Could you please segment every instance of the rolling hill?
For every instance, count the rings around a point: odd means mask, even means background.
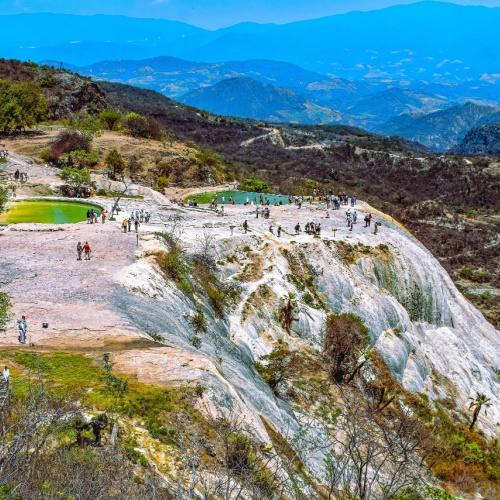
[[[224,80],[212,86],[204,87],[190,92],[179,99],[183,103],[218,114],[228,116],[234,116],[264,120],[272,122],[282,122],[312,124],[330,123],[337,122],[341,119],[341,114],[325,106],[321,106],[309,100],[290,89],[278,87],[251,79],[242,77]]]
[[[448,107],[450,104],[448,100],[438,95],[427,93],[421,91],[397,88],[393,88],[370,95],[360,99],[347,108],[347,113],[352,116],[357,125],[372,130],[377,130],[381,124],[397,116],[405,114],[418,113],[423,114],[442,109]]]

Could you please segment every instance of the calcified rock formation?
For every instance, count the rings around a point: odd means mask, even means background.
[[[493,402],[487,417],[481,413],[478,425],[492,436],[500,419],[499,389],[497,369],[500,364],[500,343],[497,331],[463,298],[436,259],[401,226],[379,213],[374,218],[382,223],[378,231],[363,227],[363,213],[376,211],[361,203],[358,207],[358,222],[350,232],[345,225],[345,207],[326,218],[324,206],[271,207],[271,220],[256,219],[254,206],[226,206],[224,216],[207,210],[176,207],[163,197],[141,188],[145,200],[122,200],[123,214],[142,207],[153,212],[151,223],[141,226],[138,242],[134,233],[121,234],[121,216],[117,222],[96,225],[81,224],[62,226],[21,225],[4,228],[0,236],[1,277],[12,300],[14,315],[26,314],[31,321],[30,341],[49,350],[105,347],[112,351],[116,370],[137,376],[142,381],[160,384],[199,382],[210,389],[204,399],[210,405],[210,394],[231,400],[262,440],[269,439],[261,417],[265,417],[277,429],[293,432],[299,427],[299,414],[275,396],[253,367],[255,359],[270,352],[275,341],[284,338],[292,349],[306,346],[321,351],[323,325],[328,312],[353,312],[367,324],[374,348],[379,351],[397,379],[409,391],[426,393],[432,401],[451,397],[459,411],[466,408],[468,398],[484,392]],[[188,293],[160,270],[156,256],[168,247],[155,233],[165,230],[189,256],[202,254],[215,260],[220,286],[231,288],[238,299],[222,313],[217,314],[206,294]],[[291,291],[297,295],[297,310],[289,332],[278,321],[279,300]],[[92,261],[75,263],[75,242],[90,240],[95,253]],[[322,223],[321,238],[293,232],[298,220],[303,227],[309,220]],[[207,321],[196,348],[193,344],[194,328],[189,318],[199,310]],[[50,170],[31,168],[36,183],[54,183],[54,177]],[[1,342],[5,345],[17,345],[15,323],[11,324]],[[322,457],[305,457],[312,470],[321,470]],[[269,232],[269,223],[284,228],[280,238]],[[251,230],[246,234],[241,227],[246,218]],[[25,160],[18,158],[8,168],[12,170]],[[49,322],[49,329],[41,329],[41,321]],[[111,207],[111,201],[95,200]],[[188,282],[194,271],[186,270]]]
[[[457,290],[447,274],[427,250],[403,229],[385,218],[378,234],[358,223],[353,232],[348,232],[343,220],[345,209],[333,213],[332,219],[324,219],[324,211],[316,208],[271,207],[273,227],[281,224],[287,233],[278,238],[268,232],[269,221],[258,219],[246,207],[226,207],[226,217],[215,217],[205,212],[184,211],[180,241],[188,253],[199,253],[202,237],[209,237],[211,249],[226,283],[237,284],[242,290],[240,303],[223,319],[217,318],[208,302],[203,303],[209,333],[204,335],[200,352],[214,360],[220,356],[223,376],[244,404],[254,411],[268,413],[273,420],[279,419],[275,401],[249,366],[253,360],[271,350],[273,341],[284,337],[292,346],[306,343],[316,349],[321,349],[324,322],[327,312],[351,312],[361,317],[368,327],[373,342],[397,378],[408,391],[427,393],[431,400],[456,397],[457,406],[465,408],[468,397],[480,392],[490,395],[495,401],[491,412],[480,424],[491,433],[500,417],[496,368],[500,362],[498,333]],[[192,332],[184,317],[193,311],[193,302],[162,276],[148,252],[160,249],[160,242],[151,238],[144,242],[145,254],[133,265],[119,273],[118,280],[132,294],[127,297],[128,308],[132,308],[139,328],[145,329],[145,321],[160,335],[170,342],[186,348]],[[298,301],[297,317],[288,334],[277,321],[278,301],[289,292],[296,293]],[[321,238],[291,234],[298,219],[303,223],[309,220],[321,221],[323,229]],[[244,218],[248,218],[252,230],[246,235],[239,226]],[[371,209],[362,205],[357,210],[362,213]],[[230,225],[238,226],[231,235]],[[334,237],[333,228],[340,228]]]

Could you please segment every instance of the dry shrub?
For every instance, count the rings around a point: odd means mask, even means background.
[[[90,152],[91,140],[80,133],[76,131],[61,131],[50,146],[50,153],[55,156],[59,156],[74,151],[81,151]]]
[[[330,367],[330,377],[337,383],[342,383],[348,381],[358,369],[360,355],[367,347],[369,343],[369,339],[368,330],[362,321],[357,316],[348,313],[338,315],[332,314],[327,317],[325,328],[324,355]]]

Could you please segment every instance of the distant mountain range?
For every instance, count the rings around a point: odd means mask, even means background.
[[[442,83],[495,78],[500,64],[500,8],[464,6],[439,2],[422,2],[366,12],[355,12],[282,25],[246,23],[212,31],[173,21],[112,16],[76,16],[53,14],[29,14],[2,16],[2,30],[0,34],[0,49],[3,56],[34,60],[59,60],[79,65],[89,64],[104,59],[142,59],[164,55],[207,62],[259,59],[290,62],[310,70],[349,79],[380,78],[395,81],[423,80]]]
[[[423,114],[443,109],[450,106],[450,101],[445,97],[416,90],[396,88],[392,88],[358,99],[351,105],[347,107],[346,111],[349,122],[370,130],[374,130],[378,131],[382,125],[389,120],[414,113]]]
[[[445,151],[459,144],[470,130],[479,125],[500,123],[500,108],[469,103],[458,105],[430,113],[421,115],[406,114],[393,118],[379,128],[379,132],[389,135],[395,135],[418,142],[438,151]]]
[[[80,67],[64,63],[66,68],[97,79],[121,82],[153,89],[184,103],[219,114],[281,122],[304,123],[344,123],[380,133],[398,135],[419,141],[435,150],[446,150],[456,145],[470,128],[477,124],[476,115],[482,108],[481,118],[485,118],[493,107],[482,104],[500,105],[500,86],[483,81],[472,81],[459,84],[433,84],[423,81],[399,84],[376,79],[365,79],[356,81],[333,77],[305,69],[290,63],[264,60],[232,61],[215,63],[195,62],[169,57],[160,57],[144,60],[105,61]],[[462,106],[471,99],[475,104]],[[440,110],[445,114],[432,115]],[[51,65],[60,65],[52,60]],[[450,108],[450,114],[444,112]]]
[[[341,115],[334,110],[308,100],[303,96],[288,88],[277,87],[248,78],[239,77],[224,80],[212,86],[204,87],[192,91],[178,99],[182,102],[217,114],[257,119],[275,122],[284,122],[310,124],[330,124],[341,121]]]

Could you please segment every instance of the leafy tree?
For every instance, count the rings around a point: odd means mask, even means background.
[[[87,114],[79,114],[72,118],[69,124],[69,128],[78,132],[85,137],[90,141],[101,134],[101,128],[99,120]]]
[[[114,148],[108,153],[105,159],[105,164],[111,173],[111,175],[114,179],[118,175],[122,175],[125,169],[125,162],[121,154]]]
[[[268,184],[265,180],[258,178],[247,178],[242,180],[240,184],[238,189],[244,191],[263,193],[269,192],[269,188]]]
[[[118,124],[121,119],[121,113],[117,111],[110,110],[108,111],[104,111],[99,114],[99,118],[103,126],[108,130],[114,130]]]
[[[86,168],[81,169],[72,167],[66,167],[57,175],[69,185],[77,191],[83,187],[90,186],[91,180],[90,171]]]
[[[327,317],[325,327],[325,338],[324,353],[327,360],[330,364],[330,373],[331,377],[335,382],[340,383],[348,382],[352,379],[353,375],[357,373],[364,362],[359,360],[362,353],[369,345],[369,337],[368,330],[360,318],[352,314],[347,313],[338,315],[332,314]]]
[[[468,409],[473,409],[473,413],[471,423],[469,427],[469,431],[473,429],[477,421],[479,415],[482,408],[488,408],[491,404],[491,399],[486,396],[486,395],[481,393],[477,393],[475,398],[469,398],[471,402]],[[485,412],[486,414],[486,409]]]
[[[7,133],[26,129],[34,126],[45,117],[48,105],[46,100],[40,88],[31,82],[14,83],[0,79],[0,132]]]
[[[261,357],[255,366],[257,370],[262,377],[268,384],[275,394],[281,385],[291,378],[297,372],[299,357],[298,353],[289,350],[287,344],[281,343],[276,346],[270,354]]]
[[[148,137],[148,120],[143,116],[137,113],[131,112],[125,116],[124,121],[125,126],[133,137],[142,138]]]

